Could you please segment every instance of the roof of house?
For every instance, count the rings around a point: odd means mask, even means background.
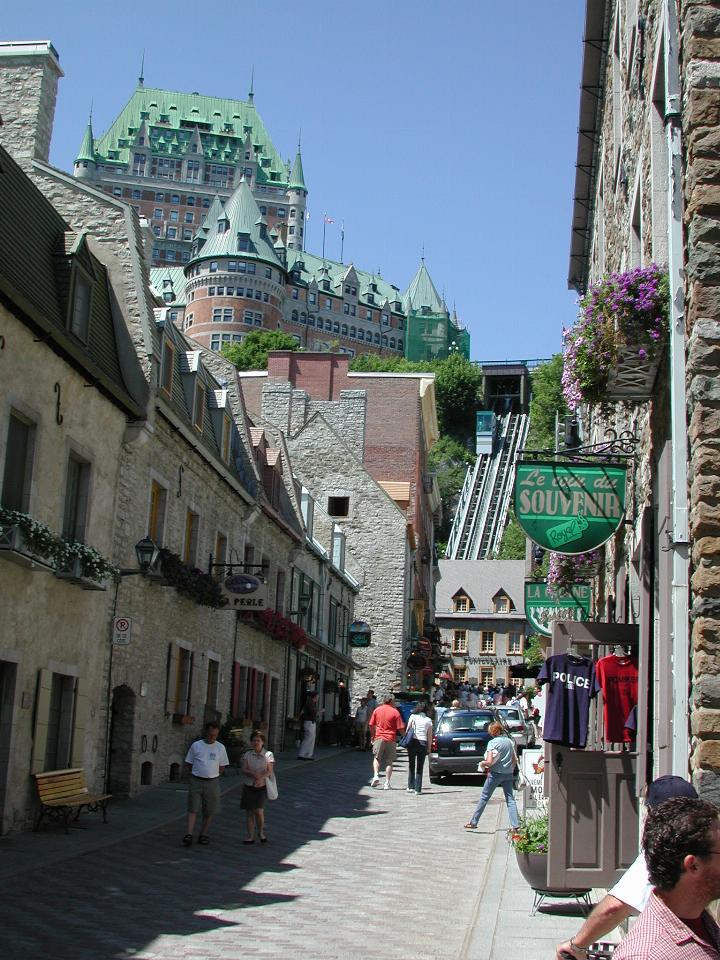
[[[143,418],[147,388],[131,338],[109,281],[108,270],[91,250],[91,239],[83,232],[74,231],[50,202],[4,149],[0,146],[0,296],[16,315],[38,332],[38,338],[78,369],[92,383],[133,418]],[[73,290],[78,272],[90,285],[90,311],[86,342],[72,332],[70,323],[74,299]]]
[[[353,264],[345,264],[304,251],[289,249],[287,253],[288,261],[288,271],[296,270],[300,275],[300,281],[308,285],[314,280],[318,283],[326,279],[330,284],[329,292],[339,296],[343,296],[343,285],[349,270],[353,270],[357,278],[359,299],[366,302],[368,292],[375,296],[375,304],[380,307],[387,299],[390,303],[402,301],[399,288],[383,279],[377,274],[361,270]]]
[[[452,611],[452,599],[460,590],[470,598],[474,606],[474,613],[493,613],[493,598],[500,592],[506,592],[514,608],[512,612],[524,614],[525,560],[441,560],[438,565],[441,577],[436,588],[436,610],[438,614]]]
[[[447,308],[437,291],[426,267],[423,258],[416,274],[402,298],[403,308],[407,314],[414,310],[420,312],[424,309],[428,310],[432,313],[447,315]]]
[[[287,166],[274,146],[253,102],[211,97],[194,93],[190,94],[138,86],[109,128],[95,143],[96,154],[102,163],[117,161],[126,165],[135,146],[137,134],[145,119],[152,154],[181,158],[185,153],[196,129],[199,129],[203,159],[216,163],[243,164],[249,135],[254,160],[258,163],[257,180],[286,184],[288,175]]]

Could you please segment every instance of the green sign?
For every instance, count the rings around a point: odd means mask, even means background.
[[[371,637],[371,629],[368,624],[362,621],[355,621],[350,624],[348,633],[350,645],[354,647],[366,647],[370,645]]]
[[[623,521],[625,510],[626,466],[618,464],[592,464],[520,462],[516,466],[514,505],[517,519],[526,534],[537,544],[552,551],[565,554],[581,554],[596,548],[610,539]]]
[[[566,590],[550,593],[545,581],[526,581],[525,586],[525,615],[533,630],[544,636],[551,636],[553,622],[557,620],[584,621],[589,618],[592,590],[590,583],[577,583]]]

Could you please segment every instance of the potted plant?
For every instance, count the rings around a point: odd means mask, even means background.
[[[80,584],[87,589],[104,590],[103,582],[110,578],[118,578],[119,570],[94,549],[78,541],[66,540],[60,540],[55,557],[56,565],[56,576],[62,579],[68,579]]]
[[[50,530],[47,526],[35,520],[29,515],[23,512],[5,509],[0,507],[0,550],[7,550],[32,560],[37,560],[49,566],[54,565],[54,558],[60,544],[59,540]]]
[[[644,400],[650,398],[667,332],[668,304],[668,276],[655,264],[646,267],[609,275],[592,286],[580,302],[580,318],[564,336],[562,387],[569,409],[575,410],[581,403],[607,405],[614,400]]]
[[[580,554],[564,554],[551,552],[547,572],[547,588],[550,593],[556,595],[569,590],[573,584],[587,580],[597,574],[599,566],[602,560],[602,554],[600,550],[593,550]]]
[[[519,869],[527,883],[535,890],[547,890],[548,818],[547,814],[531,816],[527,815],[521,818],[518,828],[510,828],[507,834],[508,840],[515,851]]]

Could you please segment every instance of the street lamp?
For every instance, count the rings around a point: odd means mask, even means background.
[[[145,574],[155,568],[159,559],[160,552],[158,547],[151,538],[145,537],[135,545],[135,551],[138,564],[141,573]]]

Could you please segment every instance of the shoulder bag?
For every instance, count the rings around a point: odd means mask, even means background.
[[[411,717],[408,722],[405,733],[399,743],[401,747],[407,748],[411,742],[415,739],[414,726],[413,718]]]
[[[528,781],[520,767],[518,756],[513,742],[513,759],[515,764],[513,774],[513,789],[516,791],[521,791],[528,785]]]
[[[272,775],[266,778],[266,795],[268,800],[275,800],[279,797],[276,776],[273,767],[273,771]],[[274,763],[274,757],[271,753],[272,762]]]

